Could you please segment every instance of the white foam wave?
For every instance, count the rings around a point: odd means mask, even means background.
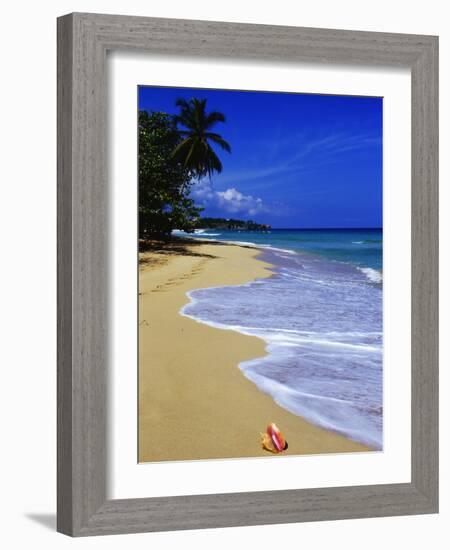
[[[224,330],[231,330],[249,336],[255,336],[260,338],[268,344],[282,345],[300,345],[304,344],[315,345],[323,347],[330,347],[347,348],[350,350],[378,353],[380,349],[378,346],[374,345],[341,341],[349,337],[349,333],[344,334],[336,333],[321,334],[313,331],[298,331],[286,329],[277,329],[277,330],[252,327],[246,327],[238,325],[230,325],[197,317],[186,312],[187,308],[196,302],[196,298],[192,296],[191,292],[186,293],[190,300],[190,302],[181,308],[179,314],[200,323]],[[360,333],[351,333],[355,336],[360,336]],[[380,333],[372,333],[377,337]],[[367,336],[367,332],[363,335]]]
[[[265,244],[258,244],[253,242],[245,241],[221,240],[219,241],[226,244],[234,245],[250,247],[259,249],[270,250],[276,252],[280,252],[291,255],[295,255],[298,253],[292,250],[280,248]]]
[[[293,250],[280,248],[271,246],[272,245],[266,245],[262,244],[260,245],[256,245],[257,247],[266,249],[271,250],[276,252],[280,252],[285,253],[291,255],[297,255],[297,252]]]
[[[383,279],[382,274],[382,273],[375,269],[371,268],[364,268],[358,267],[358,270],[364,274],[367,278],[370,281],[374,283],[381,283]]]
[[[180,230],[175,229],[173,230],[172,231],[172,235],[177,235],[190,238],[200,237],[207,236],[219,236],[222,234],[220,233],[212,233],[208,232],[205,230],[194,230],[194,233],[190,233]]]
[[[382,432],[376,430],[369,420],[363,416],[354,415],[354,406],[351,401],[300,391],[256,373],[246,367],[244,363],[240,367],[245,376],[252,381],[265,393],[271,396],[277,404],[289,411],[306,419],[317,425],[344,435],[352,439],[368,445],[377,450],[382,449]],[[320,407],[313,405],[314,401],[320,401]]]
[[[276,247],[266,244],[260,244],[248,241],[227,240],[223,239],[219,239],[203,238],[206,237],[217,237],[222,235],[222,233],[210,233],[204,232],[207,230],[195,230],[194,234],[185,232],[180,230],[174,229],[172,232],[173,235],[179,235],[188,238],[194,239],[198,237],[206,241],[216,242],[220,242],[226,244],[249,247],[266,250],[293,255],[297,255],[297,252],[293,250]]]

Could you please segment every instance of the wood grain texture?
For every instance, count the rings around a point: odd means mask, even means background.
[[[106,111],[105,49],[77,16],[70,16],[59,20],[58,30],[60,79],[59,84],[59,188],[59,216],[60,228],[58,253],[59,279],[59,318],[62,326],[58,346],[60,351],[58,396],[59,424],[59,446],[63,453],[58,464],[61,487],[58,498],[58,529],[72,534],[78,532],[106,499],[106,408],[107,344],[107,257],[108,247],[107,232],[108,192],[106,174],[105,118]],[[62,457],[70,453],[70,461],[66,464]]]
[[[72,21],[69,17],[58,20],[58,56],[57,63],[58,105],[57,176],[58,180],[57,191],[58,216],[57,223],[57,252],[58,256],[57,271],[58,288],[57,293],[57,313],[58,317],[57,332],[57,390],[58,394],[57,415],[58,442],[57,449],[57,530],[70,533],[72,522],[73,481],[72,476],[72,386],[71,382],[72,370],[72,252],[72,233],[71,229],[72,209],[72,175],[72,64],[70,56],[72,51]]]
[[[87,14],[71,14],[58,19],[58,506],[58,531],[75,536],[295,522],[438,512],[438,193],[438,39],[432,36],[378,33]],[[106,51],[125,49],[159,54],[224,57],[282,62],[316,62],[410,67],[412,79],[412,482],[402,484],[121,500],[107,500],[106,412],[108,359],[108,210],[109,198],[106,168]]]
[[[412,477],[415,487],[430,498],[437,510],[438,504],[438,310],[438,106],[438,43],[436,39],[422,53],[412,67],[412,247],[412,316],[411,320],[412,360]]]

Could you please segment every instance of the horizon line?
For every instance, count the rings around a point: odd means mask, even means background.
[[[293,229],[316,230],[322,230],[329,229],[327,230],[344,229],[377,229],[382,230],[382,226],[352,226],[338,227],[335,226],[331,227],[270,227],[273,229]],[[267,224],[265,225],[269,225],[271,224]]]
[[[363,226],[341,227],[274,227],[269,224],[259,223],[261,222],[254,222],[258,225],[265,225],[270,226],[270,229],[281,230],[319,230],[317,231],[324,230],[349,230],[358,229],[362,230],[373,229],[381,230],[384,228],[381,226]]]

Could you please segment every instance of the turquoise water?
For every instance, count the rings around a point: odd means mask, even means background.
[[[269,233],[218,231],[206,231],[193,237],[244,243],[262,249],[261,258],[272,265],[273,276],[242,285],[200,289],[188,293],[190,300],[180,313],[198,321],[219,328],[259,337],[266,342],[266,356],[241,363],[239,367],[245,376],[255,383],[260,390],[270,395],[280,406],[318,425],[369,445],[375,449],[382,449],[383,432],[382,347],[382,230],[363,229],[354,230],[273,230]]]
[[[361,267],[371,268],[382,272],[382,229],[327,229],[323,230],[287,229],[273,229],[266,233],[238,231],[206,230],[203,234],[199,233],[193,236],[225,241],[244,242],[287,249],[300,252],[304,251],[318,254],[333,260],[348,262]]]

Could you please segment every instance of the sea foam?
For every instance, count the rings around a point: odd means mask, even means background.
[[[381,283],[383,279],[382,274],[381,272],[375,269],[366,267],[358,267],[359,271],[361,271],[366,276],[368,280],[374,283]]]

